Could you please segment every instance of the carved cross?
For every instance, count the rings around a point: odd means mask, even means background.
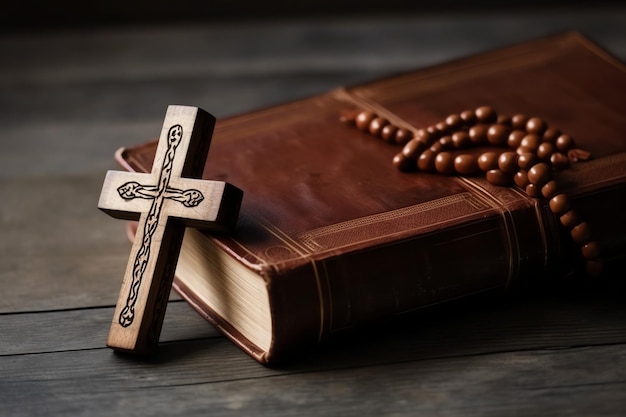
[[[156,348],[186,226],[216,231],[227,231],[233,228],[236,222],[243,195],[242,191],[228,183],[201,179],[209,148],[215,121],[214,117],[199,108],[183,106],[168,106],[151,173],[109,171],[105,179],[98,205],[101,210],[116,218],[138,221],[138,226],[123,281],[107,343],[112,349],[140,353],[150,353]]]

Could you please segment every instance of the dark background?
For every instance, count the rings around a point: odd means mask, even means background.
[[[136,25],[191,22],[195,23],[218,20],[265,19],[314,18],[356,16],[447,14],[467,13],[476,14],[505,13],[513,15],[520,12],[534,11],[540,14],[545,11],[561,10],[566,12],[586,6],[574,6],[573,2],[556,0],[549,1],[529,0],[521,2],[485,1],[469,2],[458,0],[417,1],[395,0],[367,1],[350,0],[346,1],[323,0],[315,1],[257,1],[253,0],[235,1],[220,0],[216,1],[184,0],[140,0],[136,1],[116,0],[96,2],[69,0],[48,1],[44,0],[15,0],[4,4],[0,19],[2,32],[59,28],[80,28],[107,25]],[[603,0],[590,3],[595,10],[624,3],[616,0]]]

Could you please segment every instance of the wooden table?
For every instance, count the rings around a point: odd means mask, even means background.
[[[0,416],[31,415],[128,415],[420,415],[473,416],[477,415],[626,416],[626,313],[623,285],[607,284],[598,288],[551,287],[537,293],[508,298],[475,300],[427,311],[394,326],[373,325],[296,362],[272,369],[259,365],[227,341],[172,293],[158,354],[150,360],[117,355],[104,346],[130,247],[122,222],[111,219],[95,208],[106,169],[116,168],[112,156],[117,147],[139,143],[156,136],[167,104],[197,105],[221,117],[385,75],[564,30],[578,29],[626,60],[626,7],[609,9],[454,15],[339,18],[266,22],[231,22],[160,27],[104,28],[4,35],[0,38],[0,119],[2,128],[0,162]]]

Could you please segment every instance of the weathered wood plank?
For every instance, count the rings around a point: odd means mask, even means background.
[[[104,171],[101,175],[85,177],[30,178],[0,181],[0,194],[6,203],[0,206],[0,223],[2,231],[0,242],[0,284],[3,290],[3,296],[0,301],[0,312],[12,312],[112,305],[116,299],[131,245],[125,236],[123,224],[114,220],[97,210],[97,199],[104,176]]]
[[[252,21],[155,27],[151,28],[83,31],[78,38],[71,32],[0,39],[0,47],[9,59],[0,70],[3,82],[12,84],[26,79],[32,82],[92,82],[96,80],[121,79],[139,82],[149,79],[188,79],[201,77],[226,78],[248,75],[324,73],[329,70],[350,71],[356,68],[370,70],[409,69],[421,64],[432,63],[463,54],[566,30],[576,29],[593,34],[605,45],[623,52],[623,21],[626,10],[619,6],[598,10],[545,10],[541,13],[520,10],[516,13],[470,14],[415,15],[314,20],[302,19],[268,22]]]
[[[119,414],[138,416],[166,413],[170,415],[304,415],[400,415],[499,416],[504,415],[569,416],[574,415],[621,416],[626,408],[626,368],[615,365],[626,361],[626,345],[621,345],[563,350],[532,351],[405,362],[375,366],[337,368],[327,372],[278,371],[250,364],[250,358],[231,355],[224,339],[186,343],[185,356],[168,356],[149,365],[98,350],[0,358],[3,374],[0,384],[0,400],[7,415],[86,415],[93,416]],[[208,347],[214,351],[208,362],[197,356]],[[48,363],[45,373],[36,366],[44,361]]]
[[[0,315],[0,356],[32,354],[47,352],[54,352],[104,348],[107,337],[107,333],[114,316],[114,309],[111,307],[71,310],[10,314]],[[202,318],[185,302],[178,300],[169,303],[160,340],[164,343],[174,341],[179,341],[203,338],[221,337],[219,333],[207,322]],[[64,331],[58,331],[62,327]]]

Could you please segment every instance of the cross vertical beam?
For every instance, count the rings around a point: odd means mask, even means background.
[[[164,121],[151,174],[108,171],[97,207],[113,217],[139,221],[106,345],[116,350],[138,353],[150,353],[156,349],[186,225],[216,231],[228,231],[235,225],[243,195],[241,190],[225,182],[201,180],[215,122],[213,116],[196,107],[178,106],[169,106]]]

